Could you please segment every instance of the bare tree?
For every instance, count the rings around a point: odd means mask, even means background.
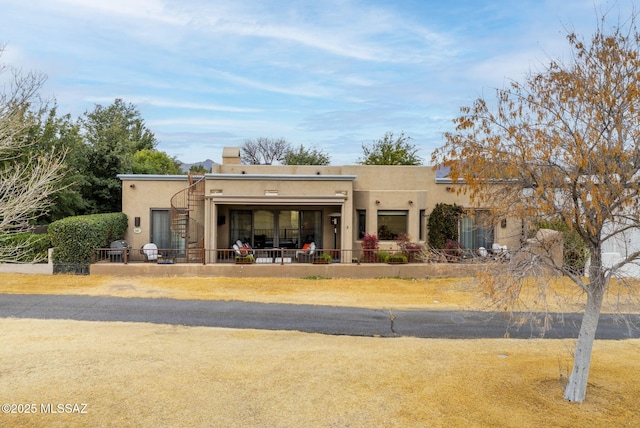
[[[25,159],[23,152],[28,150],[33,143],[29,141],[28,133],[33,121],[46,107],[39,97],[38,92],[46,79],[44,75],[37,73],[29,73],[23,74],[16,70],[3,66],[0,72],[11,72],[11,80],[0,94],[0,236],[5,237],[29,231],[36,219],[45,213],[50,204],[50,197],[59,188],[58,184],[62,177],[64,155],[52,151],[46,154]],[[20,260],[26,249],[21,246],[0,246],[0,262],[12,262]],[[5,47],[0,46],[0,55]]]
[[[581,237],[592,259],[586,277],[553,258],[554,239],[541,239],[531,244],[539,248],[512,261],[510,275],[487,277],[482,285],[487,295],[504,308],[517,309],[527,293],[533,293],[539,303],[551,296],[552,282],[542,280],[539,267],[544,267],[571,279],[586,301],[574,357],[574,365],[564,392],[565,400],[581,402],[585,399],[593,345],[603,302],[613,277],[617,277],[632,264],[640,262],[640,245],[629,249],[618,261],[608,265],[602,256],[608,242],[640,229],[640,86],[640,36],[634,15],[623,25],[608,27],[605,16],[589,42],[570,32],[567,36],[573,55],[567,63],[560,60],[553,61],[540,72],[530,74],[523,83],[513,82],[509,88],[497,91],[496,107],[480,98],[472,106],[462,108],[462,115],[455,120],[457,131],[445,134],[446,144],[434,153],[433,161],[450,167],[450,177],[455,181],[461,179],[473,202],[479,206],[489,206],[499,215],[537,221],[557,219]]]
[[[243,163],[255,165],[270,165],[276,162],[282,162],[286,155],[291,149],[290,144],[283,138],[274,139],[262,137],[260,137],[253,140],[246,140],[241,147],[241,159]]]

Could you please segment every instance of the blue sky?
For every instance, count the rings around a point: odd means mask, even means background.
[[[135,105],[159,141],[158,149],[189,163],[209,158],[220,163],[223,146],[240,146],[245,140],[260,137],[284,138],[293,144],[319,148],[330,155],[332,164],[354,164],[361,157],[362,147],[390,132],[409,135],[427,165],[433,149],[443,144],[442,133],[453,129],[452,120],[461,108],[480,96],[493,97],[494,90],[512,80],[522,81],[526,72],[569,53],[565,37],[568,28],[589,38],[596,28],[596,12],[610,11],[612,18],[629,16],[634,0],[449,0],[99,0],[0,0],[0,43],[7,44],[0,62],[19,68],[44,72],[49,77],[41,93],[56,99],[60,112],[78,117],[98,104],[110,105],[117,97]]]

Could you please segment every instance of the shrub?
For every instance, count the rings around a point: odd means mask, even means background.
[[[402,254],[393,254],[388,257],[388,263],[404,264],[408,263],[408,260],[406,256]]]
[[[325,260],[328,263],[332,263],[333,261],[333,260],[330,254],[326,253],[324,253],[321,255],[321,259]]]
[[[382,263],[386,263],[388,260],[390,256],[390,254],[386,251],[379,251],[375,253],[375,262]]]
[[[445,248],[448,240],[458,241],[458,221],[463,211],[462,207],[455,204],[451,205],[443,203],[440,203],[435,206],[428,219],[428,242],[432,249],[441,249]]]
[[[411,242],[411,237],[407,234],[401,234],[397,239],[397,244],[402,254],[406,257],[408,262],[414,262],[419,260],[422,249],[422,245],[418,244],[420,243]]]
[[[51,245],[50,239],[48,234],[21,233],[17,234],[7,235],[0,237],[0,247],[11,248],[8,253],[15,255],[15,260],[10,260],[20,263],[33,263],[42,261],[47,259],[48,253],[48,249]]]
[[[445,248],[445,254],[447,261],[452,262],[456,262],[460,260],[462,256],[462,252],[460,244],[456,241],[450,239],[446,241]]]
[[[53,256],[54,272],[65,272],[76,271],[80,268],[83,272],[91,262],[96,248],[108,248],[111,242],[123,237],[128,225],[128,221],[126,215],[122,213],[109,213],[70,217],[56,221],[49,226],[49,233],[54,249]],[[65,266],[71,268],[66,270]]]
[[[377,262],[378,260],[376,252],[379,248],[378,239],[377,235],[365,233],[362,239],[361,243],[363,250],[363,262]]]

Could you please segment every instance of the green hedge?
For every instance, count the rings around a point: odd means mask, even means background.
[[[19,258],[14,261],[21,263],[28,263],[39,262],[47,259],[48,253],[48,249],[51,245],[51,244],[48,234],[18,233],[20,234],[5,235],[0,237],[0,247],[8,249],[5,253],[15,254],[14,249],[21,248],[25,250],[17,251]]]
[[[109,213],[70,217],[59,220],[51,224],[48,229],[51,241],[54,248],[53,256],[54,272],[68,272],[81,270],[83,274],[91,262],[96,248],[108,248],[111,242],[123,237],[128,225],[127,216],[123,213]],[[64,266],[70,267],[65,270]]]

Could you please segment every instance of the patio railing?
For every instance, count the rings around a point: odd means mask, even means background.
[[[205,264],[225,263],[248,264],[279,264],[304,263],[322,264],[329,263],[389,263],[393,264],[412,263],[468,263],[501,262],[509,259],[509,254],[505,252],[495,253],[490,252],[481,255],[475,250],[428,249],[416,250],[394,251],[353,249],[349,250],[341,249],[316,249],[311,255],[298,249],[277,248],[263,249],[252,249],[244,253],[238,254],[234,249],[166,249],[150,250],[115,248],[101,248],[95,250],[93,263],[148,263],[169,264],[186,263],[197,255],[205,257],[197,259],[205,260]]]

